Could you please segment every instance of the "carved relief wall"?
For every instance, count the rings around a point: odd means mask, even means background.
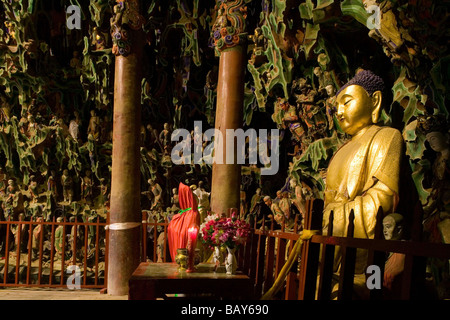
[[[162,204],[156,214],[161,218],[173,211],[172,190],[181,182],[193,184],[203,181],[209,187],[211,168],[207,165],[173,165],[169,154],[174,144],[170,139],[171,132],[179,127],[194,131],[194,121],[202,121],[204,131],[214,125],[218,64],[215,48],[239,43],[244,36],[249,41],[245,89],[243,128],[279,128],[282,135],[279,174],[260,178],[256,166],[244,166],[242,186],[248,203],[258,187],[273,198],[278,190],[294,193],[289,180],[296,180],[309,196],[322,197],[326,179],[325,170],[332,155],[348,139],[335,121],[333,101],[335,92],[360,69],[370,69],[384,78],[390,89],[381,120],[401,130],[407,145],[406,151],[416,188],[426,212],[424,224],[426,237],[442,242],[444,231],[438,225],[449,217],[446,179],[448,175],[448,159],[427,141],[433,115],[441,115],[439,131],[448,134],[449,64],[446,29],[449,9],[444,1],[420,0],[365,1],[351,0],[269,0],[251,1],[245,0],[208,2],[196,0],[146,1],[141,7],[128,9],[140,12],[130,24],[143,30],[146,38],[145,57],[143,61],[142,105],[141,144],[142,210],[149,210],[155,204],[148,180],[155,180],[162,189]],[[98,0],[47,1],[33,0],[10,1],[2,0],[0,4],[0,148],[2,219],[35,216],[46,218],[76,216],[85,220],[98,215],[105,220],[108,209],[112,142],[112,113],[115,54],[127,54],[127,38],[116,21],[122,10],[116,1]],[[65,8],[71,4],[82,8],[82,30],[67,29]],[[240,13],[238,24],[246,24],[247,35],[229,26],[227,19],[236,18],[231,13],[233,7],[244,2],[246,10]]]

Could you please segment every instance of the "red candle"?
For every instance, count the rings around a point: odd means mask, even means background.
[[[195,226],[188,229],[188,237],[189,237],[187,246],[189,258],[188,256],[188,267],[187,272],[195,272],[194,263],[194,254],[196,245],[198,230],[199,229]]]
[[[194,226],[194,227],[189,228],[188,230],[188,234],[189,238],[191,241],[191,242],[195,243],[197,238],[198,230],[198,228]]]

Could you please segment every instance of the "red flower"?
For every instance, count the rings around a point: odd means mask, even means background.
[[[215,216],[209,216],[202,226],[201,225],[202,240],[204,244],[210,247],[221,246],[226,246],[232,248],[237,247],[245,242],[248,236],[251,226],[244,221],[238,219],[236,214],[234,212],[230,218],[219,218]]]

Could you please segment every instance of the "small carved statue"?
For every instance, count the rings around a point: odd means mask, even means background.
[[[291,217],[291,211],[290,209],[291,203],[289,199],[289,194],[287,191],[283,191],[282,193],[281,191],[281,198],[279,202],[279,206],[280,208],[283,212],[286,219],[289,220]]]
[[[397,213],[393,213],[384,217],[383,222],[383,234],[385,239],[388,240],[399,240],[403,239],[403,216]]]
[[[6,193],[7,185],[8,185],[7,181],[7,177],[4,171],[3,167],[0,167],[0,196],[4,196]]]
[[[18,193],[19,190],[14,179],[9,179],[8,181],[8,185],[6,189],[6,198],[2,204],[2,208],[4,209],[4,217],[6,218],[11,217],[14,219],[16,214],[17,204],[18,199],[20,196]]]
[[[91,117],[89,123],[87,135],[92,135],[94,141],[99,141],[100,135],[100,128],[101,124],[100,123],[100,119],[96,114],[95,110],[91,110],[90,115],[91,113]]]
[[[6,197],[7,195],[6,203],[11,204],[12,204],[15,195],[18,190],[17,186],[16,185],[15,180],[11,179],[9,179],[8,182],[8,186],[6,190]]]
[[[402,273],[404,269],[405,255],[403,254],[390,252],[385,264],[384,277],[383,286],[391,290],[395,278],[396,278]],[[386,216],[383,220],[383,232],[385,240],[403,240],[403,216],[397,213],[393,213]]]
[[[32,231],[32,259],[33,261],[38,259],[37,254],[38,256],[41,233],[42,234],[43,232],[42,224],[43,220],[43,217],[38,217],[36,220],[37,224]]]
[[[100,182],[100,193],[102,197],[103,202],[105,206],[105,207],[109,207],[110,195],[110,194],[108,191],[108,186],[104,177],[99,180]]]
[[[82,63],[79,57],[79,52],[75,50],[73,53],[73,56],[71,60],[70,61],[70,67],[76,71],[76,74],[80,74],[82,67]]]
[[[278,204],[273,201],[270,197],[271,196],[265,196],[264,199],[263,198],[265,204],[271,209],[273,218],[278,224],[282,225],[284,218],[284,214],[282,210],[280,208]],[[271,218],[271,216],[268,217]]]
[[[38,187],[37,182],[34,175],[32,175],[29,180],[30,180],[28,189],[32,203],[36,203],[38,199]]]
[[[152,196],[152,200],[151,209],[152,210],[158,211],[162,209],[163,202],[162,195],[162,189],[160,185],[154,180],[149,178],[148,183],[150,184],[150,188],[149,192],[150,192]]]
[[[113,141],[112,140],[112,124],[107,115],[105,115],[102,122],[101,129],[101,140],[100,138],[101,143],[105,143]]]
[[[177,188],[173,188],[172,191],[172,201],[171,199],[172,206],[171,211],[174,212],[178,212],[180,210],[179,203],[178,189]]]
[[[210,202],[209,200],[210,192],[207,192],[204,187],[204,182],[199,180],[198,187],[192,192],[196,195],[198,199],[198,209],[200,216],[201,222],[202,224],[205,218],[206,218],[207,214],[210,209]]]
[[[161,232],[158,237],[157,240],[157,263],[161,263],[164,262],[164,256],[165,254],[164,249],[165,237],[165,233],[163,232]]]
[[[257,209],[257,205],[260,204],[261,198],[261,192],[262,192],[261,188],[257,188],[255,194],[256,195],[253,195],[251,200],[249,213],[251,214],[255,214],[255,210]]]
[[[64,202],[68,202],[70,206],[71,202],[72,204],[74,192],[73,189],[73,182],[72,178],[69,174],[69,170],[65,169],[61,177],[61,182],[63,189],[63,194]]]
[[[72,138],[77,142],[81,141],[80,140],[80,137],[79,128],[81,121],[79,115],[80,114],[76,111],[74,112],[75,118],[76,119],[71,120],[69,126],[69,132]]]
[[[327,84],[325,88],[326,92],[328,96],[325,103],[326,105],[326,114],[328,122],[328,129],[331,130],[334,128],[334,116],[336,111],[335,107],[335,103],[336,97],[335,98],[336,90],[336,89],[333,84]]]
[[[92,204],[93,200],[93,190],[94,184],[93,180],[91,176],[92,172],[88,169],[85,174],[85,176],[81,181],[81,194],[83,198],[88,204]]]
[[[439,115],[425,116],[418,117],[418,128],[420,133],[424,134],[432,150],[436,152],[435,158],[432,164],[431,172],[432,174],[430,194],[427,199],[427,203],[424,206],[424,219],[423,223],[424,229],[429,236],[429,241],[434,242],[441,242],[448,243],[450,232],[449,224],[450,214],[450,134],[448,130],[448,123],[444,115]]]
[[[161,132],[159,136],[159,140],[162,145],[163,148],[169,148],[169,152],[170,150],[171,138],[171,134],[170,127],[169,123],[164,123],[164,128]]]
[[[59,257],[62,259],[64,259],[64,257],[62,257],[63,241],[64,233],[64,229],[63,225],[58,225],[58,226],[55,230],[54,246],[56,253],[57,257]],[[61,223],[63,222],[63,218],[62,217],[58,217],[57,219],[57,223]]]
[[[27,118],[28,123],[27,136],[28,136],[30,140],[35,141],[37,137],[38,131],[38,125],[35,120],[33,115],[31,114],[29,114]]]
[[[436,115],[431,116],[423,116],[418,118],[418,128],[420,133],[424,134],[432,150],[436,152],[436,157],[432,166],[432,175],[431,193],[424,208],[425,214],[427,217],[436,213],[444,216],[450,215],[450,134],[448,130],[448,126],[447,121],[444,116]]]
[[[0,124],[1,122],[3,126],[3,123],[9,121],[10,119],[11,106],[7,103],[7,99],[6,95],[1,92],[0,93]]]
[[[325,77],[324,73],[321,68],[322,67],[315,67],[313,71],[314,75],[318,78],[318,82],[319,84],[317,92],[320,94],[324,91],[325,91]]]
[[[14,236],[15,240],[15,245],[17,249],[19,246],[23,246],[23,240],[27,231],[28,225],[24,224],[23,223],[20,227],[21,232],[20,233],[20,238],[19,235],[19,225],[15,226],[11,226],[12,232]],[[25,220],[25,216],[24,213],[20,213],[18,217],[19,222],[20,221],[24,221]]]
[[[293,136],[296,141],[300,142],[302,138],[305,133],[303,126],[299,119],[296,107],[289,104],[289,102],[283,99],[279,99],[280,106],[284,113],[282,120],[284,128],[289,128]]]
[[[450,146],[449,139],[450,135],[445,124],[439,128],[435,128],[426,134],[426,138],[429,143],[431,148],[438,154],[433,164],[432,168],[433,176],[431,200],[436,203],[435,207],[441,212],[446,212],[448,216],[450,213]]]
[[[244,220],[246,216],[247,212],[247,206],[246,193],[243,187],[243,185],[240,185],[240,209],[239,216],[241,220]]]
[[[303,191],[302,185],[298,183],[296,179],[293,177],[290,181],[290,185],[292,192],[292,198],[293,203],[298,210],[302,216],[304,216],[306,212],[306,200]]]
[[[58,193],[57,186],[55,178],[56,173],[52,170],[47,180],[47,191],[49,191],[51,196],[56,200],[58,199]]]

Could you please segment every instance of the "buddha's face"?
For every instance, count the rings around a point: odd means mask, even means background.
[[[358,85],[350,85],[340,92],[336,99],[337,113],[337,119],[342,130],[349,135],[354,135],[364,128],[372,124],[373,124],[372,115],[375,109],[375,104],[374,99],[368,94],[364,88]]]

